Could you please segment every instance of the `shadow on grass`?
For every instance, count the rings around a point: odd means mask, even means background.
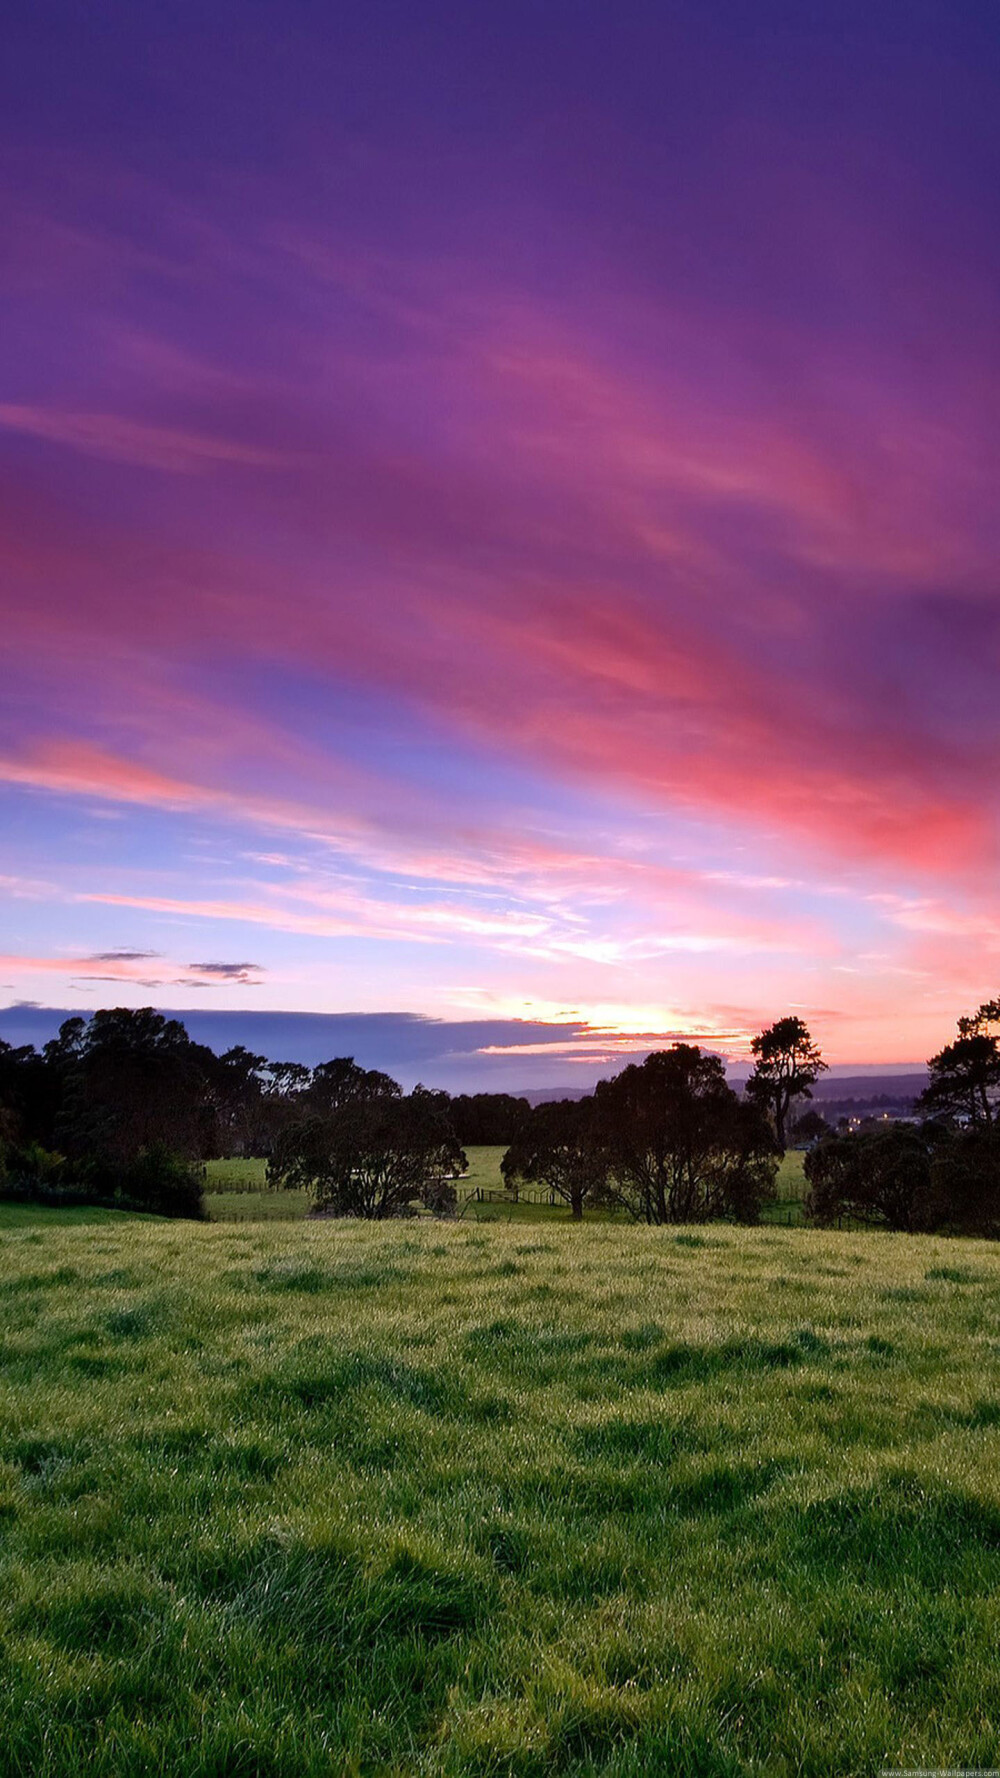
[[[782,1520],[781,1534],[795,1560],[820,1579],[835,1571],[881,1589],[903,1590],[916,1584],[931,1591],[961,1589],[986,1594],[1000,1585],[1000,1509],[967,1492],[925,1481],[906,1471],[891,1471],[871,1486],[845,1490],[840,1494],[798,1506]]]
[[[383,1355],[337,1350],[324,1359],[308,1349],[297,1362],[247,1387],[248,1402],[263,1400],[278,1404],[296,1404],[307,1410],[348,1406],[360,1393],[376,1397],[388,1404],[402,1404],[437,1418],[453,1418],[473,1424],[490,1424],[507,1421],[511,1414],[510,1403],[494,1395],[481,1395],[470,1390],[459,1376],[446,1370],[437,1371]]]

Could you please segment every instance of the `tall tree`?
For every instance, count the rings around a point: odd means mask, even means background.
[[[317,1065],[302,1095],[303,1106],[310,1112],[331,1112],[343,1106],[384,1098],[398,1098],[402,1096],[402,1088],[393,1078],[378,1070],[368,1070],[356,1063],[352,1057],[339,1057]]]
[[[484,1092],[475,1094],[460,1094],[451,1099],[450,1113],[452,1124],[458,1138],[463,1145],[507,1146],[514,1142],[531,1108],[527,1099],[509,1094]]]
[[[244,1045],[237,1045],[212,1060],[207,1069],[209,1093],[215,1116],[214,1150],[224,1156],[262,1154],[268,1144],[267,1107],[264,1090],[264,1072],[267,1067],[267,1057],[249,1051]]]
[[[149,1008],[133,1009],[116,1008],[95,1012],[82,1033],[74,1033],[69,1055],[60,1133],[70,1155],[96,1157],[115,1164],[128,1163],[147,1150],[160,1148],[188,1158],[200,1158],[210,1144],[213,1123],[208,1081],[215,1057],[191,1040],[182,1024]]]
[[[1000,1034],[1000,996],[981,1004],[971,1016],[961,1017],[958,1021],[958,1029],[960,1037],[979,1036],[991,1036],[995,1038]]]
[[[415,1198],[436,1211],[454,1206],[454,1180],[465,1170],[466,1158],[435,1101],[435,1095],[418,1090],[406,1097],[388,1094],[348,1102],[324,1112],[307,1112],[281,1131],[268,1167],[268,1178],[277,1185],[308,1190],[317,1210],[376,1221],[406,1213]]]
[[[928,1115],[966,1120],[977,1129],[993,1130],[997,1114],[996,1102],[1000,1085],[1000,1046],[996,1037],[981,1032],[960,1036],[929,1060],[930,1083],[918,1100],[919,1109]],[[969,1028],[973,1022],[962,1020],[959,1026]]]
[[[762,1204],[772,1197],[778,1162],[775,1141],[764,1117],[754,1103],[741,1102],[726,1083],[723,1062],[692,1045],[678,1044],[666,1051],[654,1052],[640,1065],[630,1064],[617,1077],[600,1083],[594,1095],[595,1132],[607,1163],[607,1194],[637,1219],[652,1223],[699,1221],[726,1216],[749,1222],[757,1221]]]
[[[786,1132],[789,1109],[793,1100],[812,1097],[811,1089],[820,1074],[827,1066],[805,1023],[798,1016],[790,1015],[777,1021],[754,1038],[751,1047],[756,1063],[746,1085],[746,1096],[767,1112],[772,1119],[778,1143],[783,1152],[786,1147]]]
[[[522,1115],[520,1126],[500,1165],[507,1186],[515,1188],[522,1182],[546,1185],[569,1205],[573,1219],[581,1220],[586,1200],[606,1184],[607,1159],[595,1132],[593,1098],[543,1102]]]

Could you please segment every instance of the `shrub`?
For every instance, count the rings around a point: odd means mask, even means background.
[[[806,1200],[806,1214],[814,1221],[827,1227],[843,1215],[856,1222],[903,1231],[927,1226],[925,1208],[930,1181],[930,1152],[924,1135],[908,1126],[894,1126],[874,1133],[838,1135],[825,1138],[806,1154],[803,1168],[811,1189]]]
[[[289,1126],[280,1137],[268,1165],[268,1180],[277,1186],[309,1190],[317,1211],[374,1220],[409,1214],[415,1199],[438,1214],[448,1214],[457,1199],[452,1181],[466,1169],[466,1159],[438,1105],[436,1095],[418,1088],[406,1097],[386,1096],[339,1106],[327,1114],[307,1115]]]
[[[88,1162],[87,1169],[102,1202],[110,1202],[116,1207],[143,1211],[163,1216],[202,1220],[206,1215],[203,1201],[204,1169],[160,1145],[151,1145],[129,1161],[108,1168],[99,1161]]]
[[[23,1144],[9,1144],[0,1150],[0,1194],[9,1198],[44,1201],[44,1194],[58,1191],[64,1183],[66,1163],[62,1155],[49,1151],[36,1141]]]
[[[200,1220],[205,1216],[203,1197],[203,1169],[159,1146],[152,1146],[128,1161],[110,1161],[93,1156],[73,1163],[34,1144],[7,1148],[0,1161],[0,1196],[9,1200],[35,1203],[51,1207],[105,1207]]]
[[[995,1135],[973,1132],[943,1140],[936,1148],[931,1161],[926,1190],[918,1208],[921,1228],[994,1239],[1000,1238],[1000,1142]]]

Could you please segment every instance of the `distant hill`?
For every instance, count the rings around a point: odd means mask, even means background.
[[[929,1082],[926,1069],[916,1069],[891,1073],[840,1074],[833,1072],[821,1076],[813,1089],[813,1101],[824,1113],[852,1106],[861,1108],[890,1106],[900,1110],[910,1107]],[[517,1096],[528,1100],[531,1105],[562,1099],[578,1100],[589,1095],[594,1088],[567,1085],[539,1088],[511,1089]],[[746,1074],[729,1076],[733,1089],[740,1093],[745,1083]]]
[[[579,1100],[590,1095],[594,1090],[593,1086],[584,1087],[574,1086],[554,1086],[549,1088],[510,1089],[514,1096],[525,1099],[533,1106],[543,1103],[562,1100]]]
[[[813,1089],[813,1099],[818,1103],[833,1100],[840,1102],[888,1097],[894,1100],[913,1101],[928,1084],[929,1078],[926,1068],[910,1072],[881,1075],[823,1075]]]

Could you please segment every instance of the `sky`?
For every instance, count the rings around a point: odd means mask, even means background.
[[[584,1081],[629,1054],[684,1036],[738,1059],[763,1023],[797,1011],[836,1064],[921,1062],[999,982],[1000,34],[995,0],[880,7],[840,0],[421,3],[13,1],[0,75],[0,1006],[142,1005],[265,1013],[381,1014],[464,1033],[485,1079]],[[450,1084],[443,1041],[432,1084]]]

